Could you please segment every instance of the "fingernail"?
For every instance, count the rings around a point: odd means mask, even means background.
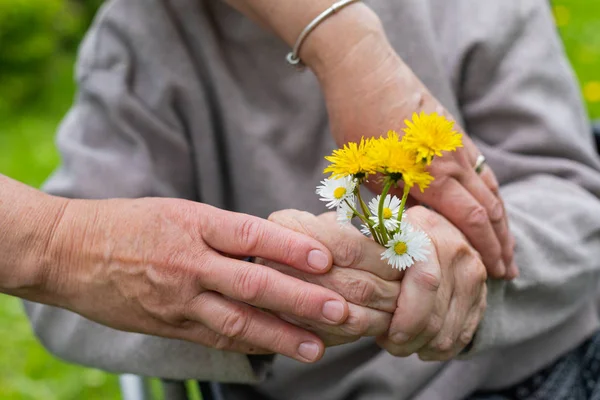
[[[329,267],[329,259],[327,255],[323,252],[319,250],[311,250],[308,256],[308,265],[312,268],[319,271],[323,271]]]
[[[507,271],[504,263],[501,259],[500,261],[498,261],[495,267],[496,272],[499,277],[501,277],[505,276]]]
[[[342,321],[345,312],[344,305],[342,302],[336,300],[332,300],[326,302],[323,307],[322,311],[322,315],[328,320],[334,323],[338,323]]]
[[[390,338],[393,343],[397,344],[401,344],[405,343],[409,340],[410,336],[405,333],[401,332],[395,334]]]
[[[302,358],[306,360],[311,362],[316,360],[320,352],[320,348],[318,344],[314,342],[304,342],[299,345],[298,350],[298,355]]]

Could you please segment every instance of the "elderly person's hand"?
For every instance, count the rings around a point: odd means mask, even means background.
[[[271,214],[269,220],[289,229],[305,234],[318,240],[330,250],[333,256],[333,267],[328,273],[319,275],[308,274],[282,264],[258,259],[256,261],[303,280],[329,288],[341,294],[349,303],[349,317],[343,325],[333,326],[297,318],[281,313],[282,318],[315,332],[323,339],[326,345],[337,345],[355,341],[364,336],[378,336],[387,332],[400,294],[400,272],[391,268],[386,262],[381,260],[382,247],[350,225],[340,226],[337,222],[335,213],[327,213],[319,216],[295,210],[285,210]]]
[[[486,272],[479,255],[471,246],[459,230],[439,214],[419,206],[407,210],[407,219],[417,228],[427,232],[433,245],[427,261],[415,263],[404,275],[396,310],[388,333],[378,338],[378,343],[393,355],[406,356],[417,353],[422,360],[447,360],[455,356],[471,342],[475,332],[485,312],[487,288],[486,283]]]
[[[341,324],[348,318],[348,305],[341,295],[320,286],[308,283],[263,266],[240,260],[245,256],[259,256],[276,261],[308,274],[321,274],[331,269],[332,257],[326,247],[317,240],[265,220],[183,200],[167,199],[113,200],[100,201],[68,200],[45,195],[0,175],[0,292],[69,309],[95,321],[117,329],[187,340],[211,347],[248,353],[275,352],[306,362],[315,361],[323,355],[324,345],[316,335],[261,310],[283,313],[327,326]]]
[[[403,61],[389,43],[378,16],[364,3],[354,3],[316,27],[303,42],[299,57],[318,77],[326,101],[333,135],[340,146],[350,141],[359,141],[362,136],[379,136],[391,129],[401,131],[404,120],[419,112],[438,112],[452,118],[443,107]],[[447,218],[463,232],[481,255],[491,277],[512,279],[518,275],[518,270],[513,261],[514,240],[508,228],[507,219],[495,176],[489,168],[484,168],[480,175],[474,171],[480,152],[465,134],[464,148],[435,162],[431,170],[437,181],[424,194],[415,189],[412,194],[415,199],[433,208]],[[275,8],[269,0],[224,0],[235,8],[264,26],[271,29],[292,47],[303,30],[318,14],[334,4],[337,0],[312,0],[308,2],[280,1]]]
[[[389,44],[382,30],[381,31],[366,37],[341,53],[332,52],[315,70],[319,77],[326,100],[334,137],[339,145],[352,141],[358,142],[362,136],[380,136],[392,128],[402,134],[405,119],[411,119],[413,113],[436,112],[452,120],[453,118],[401,59]],[[513,261],[514,239],[509,231],[507,218],[495,175],[485,164],[478,175],[474,168],[481,154],[469,137],[463,134],[464,147],[435,160],[429,170],[436,179],[428,190],[422,193],[415,187],[410,194],[414,199],[438,211],[461,230],[481,255],[491,277],[513,279],[519,272]],[[464,133],[461,127],[456,124],[456,129]]]
[[[407,211],[407,220],[430,236],[432,243],[430,255],[427,262],[418,262],[405,272],[399,272],[380,259],[383,248],[351,226],[341,226],[336,222],[334,213],[327,213],[317,217],[309,213],[292,210],[279,211],[271,215],[268,219],[283,226],[317,239],[329,248],[333,256],[334,266],[328,273],[317,276],[303,273],[278,263],[264,263],[280,271],[334,290],[342,295],[350,304],[350,314],[345,324],[339,327],[332,327],[295,318],[282,317],[315,332],[330,346],[354,341],[363,336],[378,336],[378,343],[392,354],[399,356],[407,356],[414,353],[427,360],[445,360],[454,356],[470,343],[484,313],[486,304],[486,271],[477,252],[472,248],[464,236],[450,223],[438,214],[422,207],[413,207]]]

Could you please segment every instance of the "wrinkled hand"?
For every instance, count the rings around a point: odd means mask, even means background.
[[[405,271],[395,313],[392,320],[389,332],[378,338],[378,343],[393,355],[406,356],[417,353],[422,360],[447,360],[455,356],[471,342],[475,332],[485,312],[487,288],[486,283],[486,271],[477,252],[473,249],[459,230],[439,214],[419,206],[407,210],[407,219],[418,229],[425,231],[432,241],[431,252],[426,262],[418,262]]]
[[[410,119],[414,112],[436,112],[454,119],[400,58],[388,42],[382,28],[355,42],[350,49],[341,46],[337,54],[335,48],[331,48],[327,57],[322,56],[319,63],[313,68],[320,81],[325,96],[333,134],[339,146],[350,141],[359,141],[362,136],[380,136],[392,128],[402,134],[405,119]],[[511,279],[518,275],[518,270],[513,261],[514,239],[508,228],[507,218],[495,175],[487,165],[479,175],[473,169],[480,152],[468,136],[463,135],[464,147],[435,160],[429,170],[436,179],[429,189],[422,193],[416,188],[411,192],[412,198],[431,207],[443,215],[463,232],[482,257],[491,277]],[[458,125],[458,130],[464,132]]]
[[[76,265],[73,269],[57,268],[47,271],[45,285],[49,291],[60,294],[62,300],[52,303],[79,313],[88,318],[117,329],[192,341],[210,347],[247,353],[275,352],[303,361],[315,361],[323,355],[323,342],[314,334],[282,320],[260,309],[281,313],[325,326],[340,325],[348,316],[348,305],[342,296],[328,289],[288,276],[270,268],[242,261],[243,256],[258,256],[290,266],[309,275],[324,273],[331,268],[332,258],[326,247],[314,239],[259,218],[225,211],[205,205],[175,199],[141,199],[92,202],[75,200],[68,203],[55,229],[48,253],[57,254],[59,266]]]
[[[319,241],[331,251],[334,265],[328,273],[320,275],[308,274],[280,263],[268,262],[258,259],[257,261],[297,278],[329,288],[342,295],[349,303],[349,317],[343,325],[333,326],[283,314],[282,318],[317,333],[327,345],[337,345],[355,341],[364,336],[379,336],[388,330],[400,291],[400,272],[391,268],[386,262],[381,260],[382,247],[350,225],[343,227],[337,223],[335,213],[327,213],[318,217],[306,212],[291,210],[283,210],[270,215],[269,220],[289,229],[305,234]]]

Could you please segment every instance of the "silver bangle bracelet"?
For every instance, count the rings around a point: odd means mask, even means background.
[[[299,57],[299,52],[302,45],[308,35],[321,23],[326,19],[336,13],[343,8],[353,3],[358,2],[362,0],[342,0],[335,3],[330,7],[319,15],[306,26],[299,36],[291,52],[287,54],[286,59],[288,63],[294,66],[302,67],[303,63]]]

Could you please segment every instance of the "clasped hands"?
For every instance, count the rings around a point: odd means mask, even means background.
[[[415,353],[425,360],[446,360],[458,354],[472,339],[486,307],[486,270],[479,255],[459,230],[438,213],[419,206],[408,209],[406,219],[428,234],[432,242],[428,259],[401,273],[379,258],[383,248],[351,226],[340,227],[331,213],[318,216],[294,210],[276,212],[267,220],[183,200],[150,198],[133,200],[67,201],[55,225],[53,239],[45,248],[45,258],[52,261],[39,277],[45,292],[54,294],[48,303],[72,310],[92,320],[116,329],[190,341],[209,347],[249,354],[279,353],[307,363],[321,359],[326,346],[348,343],[372,335],[385,350],[398,357]],[[249,255],[256,257],[254,264],[243,259]],[[71,269],[56,269],[60,265],[73,265]],[[94,216],[82,222],[82,215]]]
[[[257,261],[295,278],[333,290],[343,296],[348,303],[348,317],[341,325],[334,325],[315,321],[284,313],[277,313],[281,318],[317,334],[326,346],[348,343],[365,336],[374,336],[381,347],[396,356],[406,356],[417,353],[422,360],[447,360],[457,355],[471,342],[486,308],[486,271],[480,257],[457,228],[440,215],[422,207],[414,207],[407,212],[408,221],[429,234],[432,242],[429,261],[418,263],[404,272],[393,269],[381,258],[381,247],[351,226],[338,226],[334,213],[327,213],[317,217],[309,213],[292,210],[285,210],[272,214],[268,220],[316,239],[329,249],[333,257],[333,267],[325,274],[312,274],[278,263],[261,259]]]

